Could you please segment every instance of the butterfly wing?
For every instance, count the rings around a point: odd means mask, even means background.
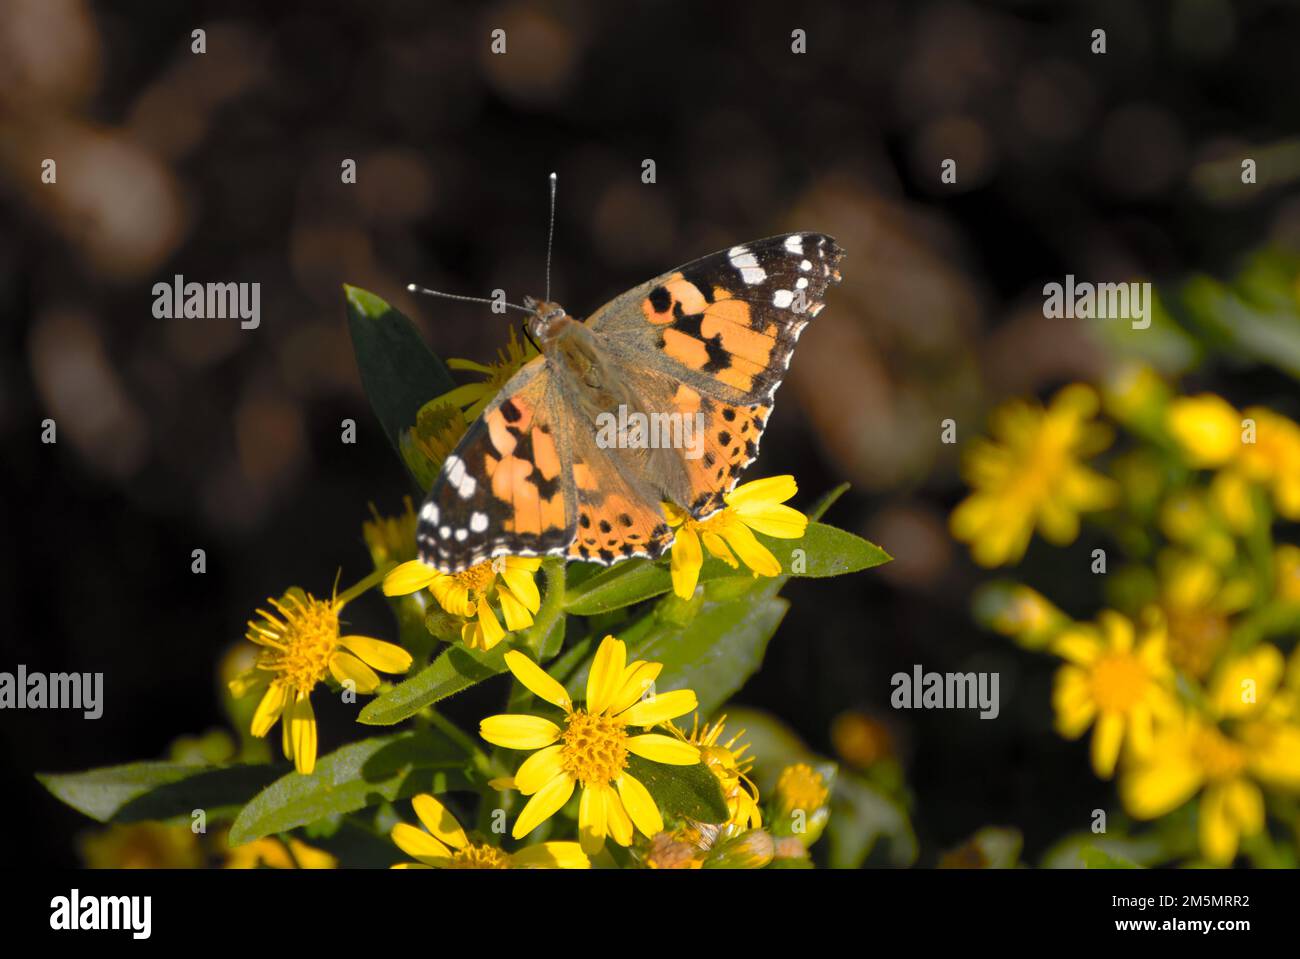
[[[793,233],[755,241],[706,256],[628,291],[597,311],[588,321],[608,359],[639,394],[644,409],[700,416],[704,429],[703,447],[694,458],[683,455],[683,488],[669,490],[672,499],[700,519],[722,507],[722,498],[757,455],[759,442],[798,338],[809,320],[822,310],[826,288],[842,279],[837,266],[844,253],[831,237],[813,233]]]
[[[530,361],[512,378],[468,430],[444,464],[419,513],[416,537],[420,560],[445,572],[457,572],[501,554],[537,556],[563,553],[573,539],[576,521],[571,462],[561,435],[556,388],[542,356]]]

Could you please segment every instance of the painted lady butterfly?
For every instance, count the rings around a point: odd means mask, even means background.
[[[559,555],[608,565],[627,557],[658,557],[674,540],[660,503],[673,501],[701,519],[723,507],[723,496],[757,455],[759,442],[798,337],[810,317],[818,315],[827,286],[840,280],[837,264],[844,253],[829,235],[795,232],[744,244],[699,259],[615,297],[583,323],[572,318],[556,303],[527,300],[527,329],[542,353],[522,367],[471,426],[447,460],[420,511],[417,535],[420,560],[445,572],[457,572],[498,555]],[[665,412],[703,424],[704,434],[694,457],[671,445],[631,444],[621,447],[598,442],[597,421],[618,411],[644,414],[647,420]]]

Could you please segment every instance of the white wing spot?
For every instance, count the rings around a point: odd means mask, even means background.
[[[455,531],[455,538],[457,542],[464,542],[468,536],[468,532],[466,529],[462,528]]]
[[[775,292],[773,298],[773,305],[783,309],[789,307],[794,298],[793,291],[782,289]]]
[[[808,284],[808,279],[805,277],[800,277],[796,283],[796,288],[801,290],[807,288]]]
[[[792,235],[786,239],[784,245],[786,250],[792,253],[799,254],[803,254],[803,239],[801,235]]]
[[[482,533],[488,528],[488,517],[483,512],[475,512],[471,515],[470,524],[470,529],[476,533]]]
[[[800,270],[806,272],[811,270],[812,265],[811,260],[805,259],[801,261],[799,266]]]

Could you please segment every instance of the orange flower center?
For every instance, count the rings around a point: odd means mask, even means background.
[[[1092,680],[1093,694],[1099,708],[1104,712],[1126,713],[1141,701],[1149,683],[1150,675],[1145,665],[1135,656],[1129,653],[1110,653],[1100,658],[1092,668]]]
[[[1246,761],[1242,748],[1214,728],[1207,726],[1196,730],[1192,742],[1192,754],[1209,780],[1221,782],[1236,778],[1245,769]]]
[[[606,784],[616,779],[628,764],[627,735],[623,724],[612,716],[594,715],[584,710],[576,710],[568,716],[562,738],[561,760],[563,769],[583,785]]]
[[[451,864],[446,868],[461,869],[506,869],[510,867],[508,856],[499,849],[483,844],[470,844],[458,850],[453,854]]]
[[[334,602],[325,602],[306,594],[305,602],[292,595],[283,603],[272,600],[272,604],[283,618],[283,622],[277,622],[269,617],[258,627],[274,634],[273,647],[264,651],[259,662],[260,668],[277,673],[280,681],[298,691],[309,691],[327,676],[330,660],[336,651],[339,632],[338,607]]]

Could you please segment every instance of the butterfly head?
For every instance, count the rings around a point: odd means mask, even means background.
[[[567,327],[574,322],[566,313],[563,307],[554,302],[537,300],[531,297],[525,297],[523,303],[531,314],[527,321],[528,332],[538,344],[544,344],[553,340]]]

